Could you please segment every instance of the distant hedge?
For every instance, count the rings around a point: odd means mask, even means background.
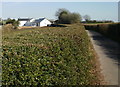
[[[120,23],[111,23],[109,24],[95,24],[89,25],[85,25],[85,28],[89,30],[93,30],[99,32],[104,35],[112,39],[113,40],[114,40],[120,43],[120,37],[119,39],[120,35]]]

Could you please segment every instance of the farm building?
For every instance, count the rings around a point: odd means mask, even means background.
[[[18,21],[20,22],[19,26],[38,26],[42,27],[47,26],[52,24],[50,21],[45,18],[34,19],[32,18],[19,18]]]

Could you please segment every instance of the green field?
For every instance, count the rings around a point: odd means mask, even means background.
[[[67,27],[48,27],[40,28],[28,29],[16,30],[12,30],[8,32],[4,29],[3,34],[3,51],[2,72],[2,84],[5,85],[91,85],[96,83],[94,82],[98,81],[98,79],[94,73],[92,72],[95,68],[92,62],[94,58],[91,49],[90,41],[86,32],[85,31],[84,26],[83,26],[79,24],[75,24],[71,25],[67,25]]]

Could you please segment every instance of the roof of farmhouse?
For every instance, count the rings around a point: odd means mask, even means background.
[[[28,21],[32,19],[33,18],[18,18],[18,21]]]
[[[38,18],[40,19],[35,19],[37,20],[33,21],[37,23],[40,22],[46,18]]]
[[[32,19],[33,19],[35,18],[18,18],[18,21],[28,21]],[[36,22],[40,22],[46,18],[37,18],[39,19],[35,19],[35,23]]]

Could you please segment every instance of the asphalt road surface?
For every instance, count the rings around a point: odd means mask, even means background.
[[[119,77],[120,79],[119,71],[120,67],[120,63],[119,63],[118,59],[120,59],[120,48],[119,44],[109,39],[98,33],[94,31],[88,30],[85,31],[89,34],[88,35],[90,38],[94,48],[97,54],[99,59],[98,59],[100,63],[101,73],[103,74],[105,81],[106,83],[107,81],[107,85],[120,85],[120,81]],[[119,36],[118,38],[120,38]]]

